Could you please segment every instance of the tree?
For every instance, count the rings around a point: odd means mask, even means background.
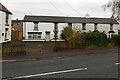
[[[111,8],[112,12],[113,12],[112,17],[113,17],[118,20],[120,20],[120,0],[109,0],[109,2],[105,5],[104,5],[106,10],[106,8]]]
[[[61,38],[67,40],[68,37],[72,34],[73,34],[73,31],[71,27],[64,27],[61,34]]]

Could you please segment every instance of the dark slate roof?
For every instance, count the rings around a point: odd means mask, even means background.
[[[110,18],[92,18],[78,17],[69,17],[55,16],[39,16],[27,15],[25,16],[23,21],[26,22],[48,22],[57,23],[55,22],[62,23],[93,23],[106,24],[117,24],[119,23],[115,20]]]
[[[12,14],[7,8],[0,3],[0,10],[10,14]]]

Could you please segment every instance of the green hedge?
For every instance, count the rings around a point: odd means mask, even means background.
[[[108,45],[108,41],[107,36],[105,33],[96,31],[97,32],[91,32],[83,33],[81,36],[81,37],[84,41],[85,45],[90,47],[97,46],[107,46]]]
[[[108,46],[109,43],[109,39],[108,39],[106,34],[103,32],[96,31],[90,32],[83,32],[85,33],[79,32],[73,32],[72,28],[68,27],[64,27],[63,32],[62,30],[61,38],[66,40],[66,42],[64,46],[61,47],[65,49],[66,46],[66,49],[77,48],[92,47],[103,47]],[[60,46],[59,47],[60,49]]]
[[[111,42],[116,46],[120,46],[120,35],[112,35]]]

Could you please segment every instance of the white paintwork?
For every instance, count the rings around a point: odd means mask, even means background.
[[[27,41],[28,39],[28,32],[42,32],[41,39],[46,39],[46,33],[44,32],[49,31],[50,31],[50,39],[53,39],[54,38],[54,34],[53,30],[54,28],[54,24],[52,23],[41,23],[41,21],[38,25],[38,27],[39,31],[33,31],[34,27],[34,23],[32,22],[25,22],[23,26],[24,27],[23,30],[24,31],[23,34],[25,35],[23,35]],[[61,39],[60,35],[62,30],[64,29],[62,28],[69,25],[66,23],[59,23],[58,26],[58,30],[59,30],[58,34],[58,38]]]
[[[40,39],[42,40],[32,40],[26,39],[28,40],[21,40],[24,41],[30,42],[28,41],[32,42],[31,41],[35,42],[33,41],[40,42],[38,41],[44,42],[45,40]]]
[[[11,41],[11,14],[9,14],[9,18],[8,22],[9,26],[5,26],[6,20],[6,13],[2,11],[0,11],[0,43],[2,43],[6,42]],[[7,37],[8,40],[5,40],[5,28],[8,28]],[[2,33],[4,33],[4,36],[2,36]]]
[[[54,38],[54,34],[53,30],[54,28],[54,24],[52,23],[44,23],[40,22],[38,25],[38,27],[39,31],[33,31],[34,27],[34,23],[32,22],[25,22],[24,24],[24,28],[23,32],[24,30],[23,34],[25,34],[22,36],[25,36],[25,40],[28,40],[28,32],[42,32],[41,39],[47,39],[45,38],[46,36],[45,30],[46,31],[50,31],[50,39],[52,40]],[[105,31],[107,35],[108,38],[109,36],[108,32],[110,29],[110,24],[98,24],[97,26],[97,30],[101,32]],[[62,28],[68,26],[68,23],[59,23],[58,26],[58,39],[60,40],[61,39],[60,35],[62,30],[64,29]],[[82,24],[80,23],[73,23],[72,26],[73,30],[76,31],[82,31],[83,32],[82,28]],[[84,30],[84,32],[93,31],[94,31],[94,23],[92,24],[87,23],[86,26],[86,30]],[[118,30],[119,26],[118,24],[114,24],[113,27],[113,31],[115,31],[114,35],[115,34],[118,34]]]
[[[108,31],[110,31],[110,24],[98,24],[97,26],[97,30],[101,32],[106,31],[104,32],[108,35],[106,36],[109,37]],[[80,23],[74,23],[73,25],[73,29],[76,31],[82,31],[83,32],[82,28],[82,24]],[[94,24],[88,24],[87,22],[86,27],[86,28],[85,32],[92,31],[94,31]],[[118,30],[119,26],[118,24],[114,24],[113,27],[113,31],[115,31],[114,35],[115,34],[118,34]]]
[[[119,65],[120,65],[120,62],[114,64]]]
[[[29,75],[17,77],[11,78],[9,79],[15,79],[26,78],[30,78],[39,76],[43,76],[55,74],[60,74],[64,73],[73,72],[85,70],[87,70],[87,68],[79,68],[77,69],[65,70],[61,71],[51,72],[38,74]]]

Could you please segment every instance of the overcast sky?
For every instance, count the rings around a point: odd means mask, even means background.
[[[84,14],[89,14],[90,17],[111,17],[111,10],[109,9],[105,11],[104,10],[102,6],[108,2],[110,0],[0,0],[1,3],[13,13],[12,18],[13,19],[19,18],[17,19],[23,19],[24,17],[24,15],[40,15],[47,16],[45,15],[50,16],[50,15],[53,16],[68,16],[83,17],[86,15]]]

